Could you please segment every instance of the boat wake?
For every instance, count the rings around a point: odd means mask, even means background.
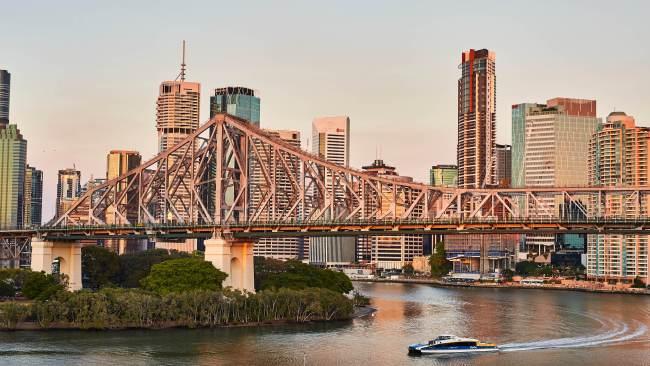
[[[582,337],[570,337],[519,343],[514,343],[504,344],[499,346],[500,351],[505,352],[561,348],[578,348],[612,344],[617,344],[624,343],[639,338],[647,333],[647,326],[637,321],[632,328],[627,323],[619,322],[607,322],[597,319],[607,331],[592,336]],[[645,340],[646,342],[650,342],[650,340]]]

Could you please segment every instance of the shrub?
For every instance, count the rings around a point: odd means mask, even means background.
[[[217,269],[211,263],[198,258],[183,258],[168,260],[153,266],[149,275],[142,280],[141,283],[143,288],[160,294],[165,294],[173,292],[184,292],[192,290],[216,290],[221,288],[223,281],[228,275]]]

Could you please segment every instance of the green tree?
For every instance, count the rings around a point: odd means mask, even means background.
[[[120,260],[117,254],[105,248],[92,245],[94,246],[87,246],[82,248],[82,268],[84,287],[92,289],[97,289],[110,284],[115,283],[120,271]]]
[[[349,278],[343,273],[327,269],[320,268],[294,260],[282,261],[259,257],[255,257],[255,266],[256,290],[279,288],[303,289],[312,287],[317,288],[325,288],[340,293],[347,293],[352,291],[353,287]]]
[[[119,257],[120,265],[120,271],[116,279],[116,284],[125,288],[136,288],[140,286],[141,280],[145,278],[150,272],[153,265],[172,259],[185,258],[191,258],[191,254],[175,251],[168,251],[164,249],[154,249],[145,251],[122,255]]]
[[[408,276],[412,276],[415,272],[413,265],[410,263],[406,263],[402,268],[403,273]]]
[[[504,281],[511,282],[513,278],[514,274],[514,271],[510,269],[505,269],[501,272],[502,278],[503,276]]]
[[[429,258],[429,264],[431,268],[431,273],[433,278],[439,278],[446,275],[450,272],[452,268],[452,264],[446,257],[446,252],[444,247],[444,243],[440,242],[436,244],[435,251]]]
[[[16,292],[16,289],[12,281],[6,280],[0,280],[0,298],[5,297],[14,297]]]
[[[530,276],[535,274],[538,268],[537,264],[531,261],[522,261],[517,263],[515,267],[516,273],[522,276]]]
[[[192,290],[217,290],[222,287],[222,283],[228,275],[217,269],[211,263],[198,258],[181,258],[168,260],[153,266],[149,275],[141,281],[142,287],[148,290],[161,294],[180,292],[184,292]]]
[[[65,290],[66,286],[63,284],[64,280],[55,275],[47,274],[44,272],[35,272],[29,271],[22,286],[22,294],[29,299],[46,300],[58,292]]]
[[[634,279],[632,287],[635,288],[645,288],[646,286],[644,282],[643,282],[639,276],[636,276]]]

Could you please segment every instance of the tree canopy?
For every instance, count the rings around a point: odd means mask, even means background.
[[[446,275],[450,272],[452,268],[452,264],[446,257],[446,252],[444,247],[444,243],[438,242],[435,247],[435,251],[429,258],[429,264],[431,268],[431,273],[433,278],[439,278]]]
[[[227,274],[215,268],[211,263],[199,258],[181,258],[169,260],[153,265],[148,276],[141,280],[141,284],[143,288],[160,294],[164,294],[194,290],[208,290],[212,291],[221,289],[222,283],[226,278]]]
[[[313,287],[320,288],[325,288],[340,293],[349,293],[353,288],[351,281],[345,274],[328,269],[324,269],[309,265],[296,260],[281,261],[267,258],[255,257],[255,284],[256,290],[260,290],[276,288],[282,288],[301,289]]]
[[[98,289],[104,286],[117,283],[117,278],[120,273],[120,257],[115,253],[102,247],[101,246],[86,246],[82,248],[82,263],[83,283],[85,288]]]
[[[121,287],[128,288],[136,288],[140,286],[140,281],[149,274],[153,265],[172,259],[185,258],[190,258],[191,254],[175,251],[170,251],[163,249],[153,249],[119,256],[120,264],[120,270],[115,280],[115,284]]]

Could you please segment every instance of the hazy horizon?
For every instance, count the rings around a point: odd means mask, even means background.
[[[138,149],[146,161],[156,153],[155,104],[160,82],[176,78],[179,70],[182,39],[187,41],[187,80],[201,82],[201,121],[209,118],[209,96],[214,88],[230,85],[246,86],[259,91],[261,98],[261,128],[301,130],[304,148],[311,135],[311,120],[318,116],[347,115],[351,120],[351,166],[358,168],[374,160],[379,146],[382,158],[401,173],[426,183],[430,165],[456,162],[458,66],[462,50],[488,48],[496,53],[497,93],[497,143],[510,144],[510,105],[525,102],[543,102],[554,97],[597,99],[599,118],[615,109],[633,115],[639,125],[650,125],[650,106],[646,89],[650,82],[648,35],[650,30],[644,18],[650,6],[640,0],[621,3],[576,1],[569,4],[559,1],[535,2],[504,1],[494,3],[471,1],[461,3],[368,1],[360,2],[280,2],[258,4],[245,2],[148,2],[21,1],[1,5],[0,68],[12,73],[10,118],[28,141],[28,163],[45,171],[43,217],[46,222],[54,213],[57,170],[74,166],[82,172],[82,181],[105,175],[106,155],[112,149]]]

